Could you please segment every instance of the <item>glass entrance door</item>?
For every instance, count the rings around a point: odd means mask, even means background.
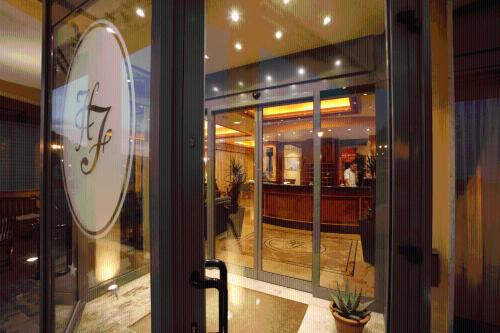
[[[51,167],[51,212],[54,238],[52,255],[55,268],[55,331],[65,331],[71,317],[76,317],[80,320],[74,329],[80,332],[109,332],[120,331],[143,332],[151,330],[150,254],[150,176],[149,161],[151,46],[151,3],[100,0],[89,2],[54,26],[52,82],[52,116],[50,144]]]

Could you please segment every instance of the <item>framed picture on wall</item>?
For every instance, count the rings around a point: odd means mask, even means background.
[[[300,171],[300,158],[298,157],[285,157],[285,171]]]

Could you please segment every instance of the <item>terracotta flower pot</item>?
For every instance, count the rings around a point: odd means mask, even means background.
[[[337,333],[362,333],[365,326],[372,317],[369,315],[359,321],[354,320],[342,317],[338,313],[334,311],[332,305],[330,305],[330,310],[335,320],[335,324]]]

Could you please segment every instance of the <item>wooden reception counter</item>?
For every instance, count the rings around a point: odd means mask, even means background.
[[[372,187],[358,187],[324,186],[321,190],[321,231],[345,233],[359,233],[359,220],[366,217],[369,209],[374,202],[375,192]],[[280,226],[299,229],[312,230],[313,210],[313,186],[303,185],[287,185],[271,183],[263,183],[263,222]]]

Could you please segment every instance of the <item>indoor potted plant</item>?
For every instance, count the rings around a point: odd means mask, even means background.
[[[242,164],[233,157],[230,159],[229,174],[229,188],[228,193],[230,197],[231,201],[229,208],[229,215],[231,226],[232,231],[235,237],[238,238],[242,235],[241,234],[244,216],[244,207],[239,207],[239,198],[242,186],[246,180],[246,175]]]
[[[338,333],[362,333],[365,326],[371,318],[370,312],[367,308],[375,301],[373,300],[365,303],[361,303],[362,289],[358,292],[356,289],[352,292],[349,291],[348,283],[346,282],[346,286],[344,291],[341,291],[337,282],[337,289],[331,293],[332,301],[330,305],[330,310],[335,320],[336,329]]]

